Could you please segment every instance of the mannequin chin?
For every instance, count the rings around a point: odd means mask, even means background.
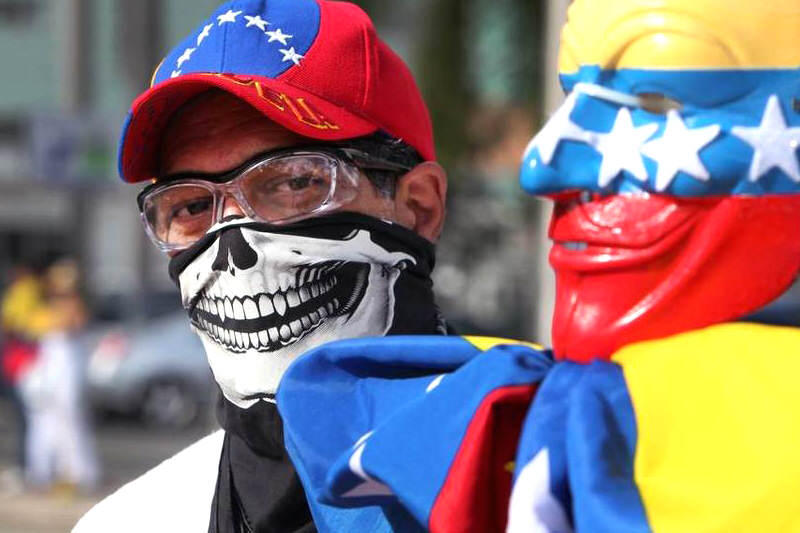
[[[551,238],[556,241],[549,257],[558,277],[553,333],[554,349],[558,357],[585,362],[598,358],[608,358],[620,347],[631,343],[665,336],[740,317],[759,308],[778,296],[793,282],[800,266],[800,200],[797,196],[769,197],[728,197],[712,199],[682,199],[657,195],[638,194],[612,196],[590,202],[561,198],[557,203],[551,226]]]

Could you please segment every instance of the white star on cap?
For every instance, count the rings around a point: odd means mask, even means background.
[[[779,98],[775,95],[771,95],[768,99],[760,125],[756,127],[734,127],[731,132],[752,146],[754,150],[754,154],[750,168],[749,181],[756,182],[773,168],[779,168],[794,182],[800,182],[800,172],[796,151],[800,143],[800,128],[796,127],[788,128],[781,107]]]
[[[587,131],[573,123],[570,119],[570,115],[575,106],[578,95],[578,92],[572,92],[540,131],[529,144],[525,152],[525,158],[534,148],[538,148],[540,157],[544,164],[549,165],[559,144],[563,140],[570,140],[587,141]]]
[[[208,37],[210,35],[210,31],[213,27],[213,24],[209,24],[205,26],[204,27],[201,33],[198,37],[196,42],[197,46],[200,46],[204,39]]]
[[[278,30],[272,31],[268,31],[264,32],[269,36],[268,42],[279,41],[282,45],[287,46],[287,40],[292,38],[294,35],[284,34],[280,28],[276,29]]]
[[[190,59],[192,54],[196,49],[197,48],[187,48],[182,55],[178,58],[177,63],[177,67],[180,68],[183,64],[184,63]]]
[[[708,181],[711,177],[699,157],[699,151],[716,138],[720,131],[720,125],[712,125],[695,129],[688,129],[678,112],[674,110],[670,110],[667,115],[666,125],[662,136],[648,142],[642,146],[641,152],[658,163],[658,167],[655,185],[655,189],[659,192],[665,191],[681,171],[700,181]]]
[[[230,9],[225,13],[218,16],[218,24],[220,27],[223,23],[232,22],[236,22],[236,17],[242,13],[242,11],[237,11],[235,12]]]
[[[262,19],[259,14],[254,17],[246,15],[244,17],[247,21],[246,27],[256,26],[259,30],[264,31],[266,30],[266,26],[270,24],[268,21]]]
[[[173,70],[170,77],[173,78],[175,78],[181,75],[181,70]]]
[[[658,130],[658,124],[654,123],[645,124],[639,127],[634,127],[629,108],[623,107],[618,113],[611,131],[607,133],[589,133],[589,142],[596,150],[602,154],[602,161],[599,174],[598,185],[604,187],[611,183],[616,176],[623,170],[627,170],[639,181],[646,182],[648,177],[640,151],[641,146]]]
[[[304,56],[299,54],[295,50],[293,46],[288,49],[280,49],[280,51],[283,55],[282,62],[293,61],[295,65],[299,65]]]

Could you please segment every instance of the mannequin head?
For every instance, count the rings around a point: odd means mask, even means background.
[[[769,6],[743,0],[575,0],[561,42],[560,77],[568,97],[527,149],[521,174],[523,188],[532,194],[545,195],[556,201],[549,235],[555,241],[550,257],[558,279],[552,341],[558,357],[581,361],[609,357],[618,348],[629,343],[665,336],[740,317],[775,299],[791,284],[800,269],[800,170],[796,153],[800,138],[800,117],[793,107],[800,90],[800,45],[794,30],[800,22],[800,6],[790,1],[770,2]]]

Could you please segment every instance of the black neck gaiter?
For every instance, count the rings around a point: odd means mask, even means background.
[[[434,264],[434,245],[407,229],[360,214],[342,213],[279,227],[240,219],[213,229],[202,241],[172,259],[169,272],[180,288],[191,322],[203,341],[222,393],[217,404],[217,419],[226,433],[208,531],[214,533],[315,531],[301,485],[284,449],[281,420],[274,402],[274,385],[294,358],[324,342],[358,336],[425,334],[445,334],[445,325],[435,305],[430,275]],[[254,309],[266,296],[274,308],[267,316],[256,315]],[[282,337],[271,343],[270,332]],[[265,377],[263,384],[257,380],[259,371]],[[248,344],[244,334],[255,334]],[[246,374],[247,380],[239,381],[239,374]]]

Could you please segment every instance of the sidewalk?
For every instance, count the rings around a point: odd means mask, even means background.
[[[4,494],[0,493],[0,533],[61,533],[68,532],[77,521],[87,510],[93,506],[96,500],[91,498],[60,495]]]
[[[128,481],[132,480],[193,442],[210,433],[211,429],[196,428],[183,432],[152,431],[132,424],[104,425],[98,427],[95,434],[97,446],[103,468],[103,480],[98,495],[90,498],[61,488],[46,494],[23,492],[19,474],[14,474],[14,458],[16,454],[16,431],[6,405],[0,400],[0,533],[68,533],[82,515],[105,495],[109,494]]]

